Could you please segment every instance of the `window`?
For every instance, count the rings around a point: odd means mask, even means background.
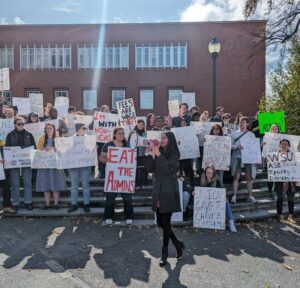
[[[4,103],[9,106],[13,105],[12,104],[12,95],[11,91],[3,91]]]
[[[69,97],[68,94],[69,96],[69,91],[67,90],[55,90],[55,98],[58,97]]]
[[[153,109],[154,107],[153,108],[154,93],[153,89],[141,89],[140,92],[140,109]]]
[[[121,101],[125,99],[125,90],[121,89],[123,90],[116,89],[113,89],[112,92],[112,109],[117,109],[116,102]]]
[[[97,107],[97,91],[95,90],[84,90],[83,93],[83,108],[86,109],[93,109]]]
[[[3,68],[9,68],[13,69],[14,67],[14,47],[10,48],[4,47],[6,48],[0,48],[0,69]]]
[[[135,67],[138,68],[187,68],[186,57],[187,49],[187,45],[183,46],[179,44],[178,45],[164,46],[139,46],[135,46],[136,60]]]
[[[178,100],[180,105],[182,101],[182,90],[169,89],[168,91],[168,95],[169,101],[174,100]]]

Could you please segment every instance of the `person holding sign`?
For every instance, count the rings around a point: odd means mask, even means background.
[[[221,122],[222,124],[222,116],[224,113],[224,108],[220,106],[221,107],[217,107],[216,109],[216,113],[210,120],[210,122]]]
[[[51,108],[50,112],[50,116],[49,118],[44,120],[45,121],[50,120],[54,120],[58,119],[59,121],[59,128],[56,130],[59,132],[59,136],[61,137],[68,133],[68,129],[66,124],[65,123],[63,119],[59,118],[58,117],[58,113],[56,108]]]
[[[39,122],[39,118],[37,113],[35,112],[31,112],[28,117],[26,124],[35,123]]]
[[[179,116],[173,117],[172,121],[173,125],[173,127],[181,127],[180,124],[181,119],[185,120],[188,126],[189,126],[191,121],[191,117],[188,113],[188,105],[185,103],[181,103],[179,107]]]
[[[236,203],[236,196],[238,188],[239,178],[240,180],[242,166],[241,155],[241,151],[243,148],[241,144],[241,139],[244,137],[255,138],[255,136],[252,132],[248,131],[249,121],[248,117],[241,117],[239,124],[239,130],[231,134],[232,146],[231,167],[231,171],[233,178],[234,176],[233,183],[233,195],[231,199],[231,203]],[[248,200],[255,204],[256,200],[252,194],[252,183],[256,176],[256,168],[255,164],[244,164],[246,175],[247,186],[249,195]]]
[[[50,103],[46,103],[45,107],[44,108],[44,116],[42,117],[40,117],[40,121],[43,121],[51,117],[50,112],[53,107],[54,106]]]
[[[179,170],[180,166],[179,164],[180,154],[174,134],[171,132],[166,132],[161,134],[161,140],[160,147],[154,146],[148,149],[150,154],[154,155],[153,165],[154,175],[154,185],[152,197],[152,208],[156,215],[157,223],[163,230],[163,242],[161,259],[159,265],[162,267],[167,264],[169,241],[170,237],[177,251],[177,258],[181,259],[185,247],[184,243],[177,239],[171,227],[171,221],[172,213],[181,211],[179,189],[178,181],[176,175]]]
[[[106,164],[108,161],[108,147],[128,147],[127,140],[126,142],[124,129],[119,127],[114,129],[113,134],[113,140],[105,144],[100,155],[99,159],[102,164]],[[114,204],[117,193],[106,192],[106,199],[105,210],[104,215],[106,225],[111,225],[114,212]],[[133,222],[133,214],[132,195],[128,193],[120,193],[123,199],[125,218],[125,223],[130,226]]]
[[[60,209],[58,205],[60,192],[66,190],[66,182],[64,172],[64,170],[50,169],[38,169],[36,187],[36,191],[44,193],[45,201],[45,205],[41,208],[44,210],[50,209],[51,191],[53,192],[54,204],[54,210]],[[37,149],[46,151],[49,153],[55,153],[55,145],[54,141],[55,135],[55,126],[48,122],[45,126],[45,134],[39,140],[37,145]]]
[[[20,201],[19,199],[20,195],[20,171],[22,171],[23,180],[24,188],[24,202],[27,210],[33,210],[32,201],[32,171],[30,167],[24,167],[22,168],[14,168],[10,169],[10,173],[12,190],[12,202],[14,210],[18,210]],[[20,146],[22,149],[32,146],[36,147],[35,146],[35,141],[33,135],[24,129],[24,119],[18,116],[14,121],[15,129],[8,134],[6,141],[6,147]]]

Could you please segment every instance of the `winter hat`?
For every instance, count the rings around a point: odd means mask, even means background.
[[[76,123],[75,125],[75,129],[77,133],[78,131],[78,130],[82,128],[82,127],[86,125],[83,123]]]

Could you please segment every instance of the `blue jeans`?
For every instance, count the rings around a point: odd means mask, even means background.
[[[24,203],[27,204],[31,204],[32,202],[32,171],[30,167],[26,167],[24,168],[18,168],[10,169],[10,173],[12,192],[12,205],[19,205],[20,201],[20,190],[19,192],[20,186],[20,172],[22,171],[23,180],[24,192]]]
[[[217,170],[217,172],[216,170],[217,174],[221,187],[223,188],[224,184],[223,185],[223,180],[224,170]]]
[[[77,205],[78,191],[80,178],[82,183],[83,193],[84,205],[88,205],[90,202],[90,192],[89,179],[91,172],[91,167],[82,167],[80,168],[76,168],[68,169],[71,181],[71,204],[73,205]]]
[[[234,220],[233,213],[232,215],[231,207],[227,199],[226,202],[226,219],[229,220]]]
[[[105,210],[104,215],[105,219],[112,219],[113,217],[114,211],[114,207],[115,199],[118,193],[113,193],[107,192],[106,195],[106,199]],[[125,218],[126,219],[133,219],[133,212],[132,195],[128,193],[120,193],[123,199]]]

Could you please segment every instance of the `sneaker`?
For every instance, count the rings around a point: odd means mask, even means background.
[[[5,207],[3,210],[4,214],[16,214],[17,212],[17,210],[16,210],[11,207]]]
[[[290,214],[287,219],[287,221],[289,221],[291,223],[295,224],[296,222],[293,218],[292,214],[291,216]]]
[[[254,196],[249,196],[248,199],[248,201],[252,203],[256,203],[257,201]]]
[[[84,212],[88,213],[89,211],[90,213],[90,207],[87,203],[85,206],[84,204]]]
[[[229,230],[234,233],[238,232],[237,231],[236,227],[235,226],[234,220],[229,220]]]
[[[40,208],[43,210],[47,210],[50,209],[50,206],[44,205]]]
[[[105,222],[106,225],[112,225],[112,219],[106,219]]]
[[[30,204],[25,204],[27,210],[29,211],[33,210],[33,207],[32,203],[28,203]]]
[[[231,203],[236,204],[236,194],[234,194],[231,199]]]
[[[125,222],[126,225],[132,225],[133,224],[133,220],[131,219],[126,219]]]
[[[68,211],[66,212],[71,213],[77,210],[77,205],[71,205],[68,209]]]

